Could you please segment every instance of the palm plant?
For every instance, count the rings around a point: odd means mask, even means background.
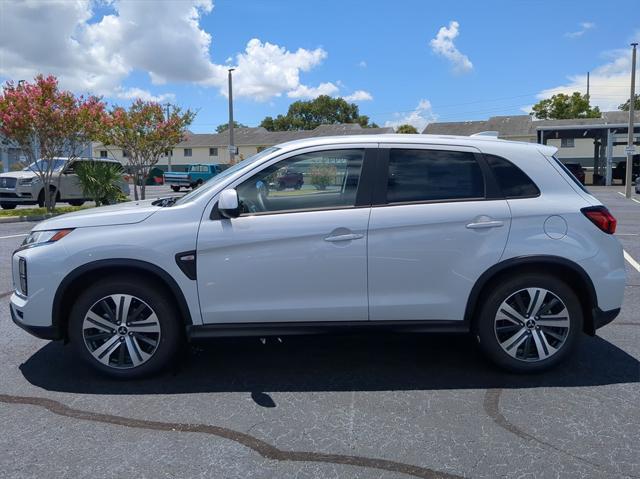
[[[118,165],[102,162],[84,161],[78,163],[76,167],[76,173],[82,188],[84,196],[96,202],[96,206],[113,203],[122,200],[123,195],[118,183],[122,181],[122,168]]]

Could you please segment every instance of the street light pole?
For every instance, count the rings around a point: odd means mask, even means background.
[[[172,153],[173,149],[171,149],[166,152],[167,156],[168,166],[167,165],[168,171],[169,172],[173,171],[172,170]],[[167,102],[164,105],[166,109],[166,118],[168,122],[170,118],[170,108],[171,104]]]
[[[235,156],[234,133],[233,105],[232,72],[235,70],[231,67],[228,71],[228,90],[229,112],[229,120],[228,124],[229,138],[229,144],[228,148],[230,159],[230,164],[234,164]]]
[[[630,199],[632,194],[632,175],[633,167],[634,145],[634,133],[635,87],[636,65],[636,52],[638,43],[632,43],[631,87],[631,91],[629,105],[629,114],[628,137],[627,150],[626,148],[627,157],[625,181],[625,196]]]

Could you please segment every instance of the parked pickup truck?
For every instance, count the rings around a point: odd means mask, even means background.
[[[222,171],[219,165],[213,164],[196,164],[194,165],[190,165],[188,171],[184,172],[166,172],[164,175],[164,183],[170,186],[173,191],[178,192],[182,187],[187,188],[194,188],[202,184]]]

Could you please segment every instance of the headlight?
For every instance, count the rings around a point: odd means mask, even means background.
[[[36,184],[40,182],[40,179],[37,177],[33,177],[29,178],[24,178],[19,180],[19,184],[22,185],[31,185]]]
[[[74,230],[72,229],[62,229],[58,230],[32,231],[23,242],[20,249],[23,249],[38,246],[44,244],[52,243],[58,241],[66,236]]]

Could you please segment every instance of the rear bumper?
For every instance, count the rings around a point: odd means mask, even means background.
[[[595,308],[593,311],[593,319],[594,331],[612,322],[619,314],[620,308],[604,311],[599,308]]]
[[[61,333],[57,327],[53,326],[38,326],[28,325],[22,322],[21,318],[22,312],[15,308],[13,304],[10,304],[10,312],[13,322],[18,326],[32,335],[38,338],[48,340],[55,340],[62,339]]]

